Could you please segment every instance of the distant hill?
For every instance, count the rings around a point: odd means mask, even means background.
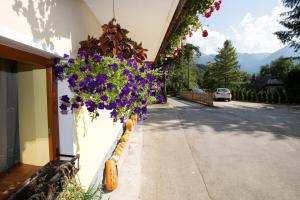
[[[241,66],[241,70],[250,73],[255,73],[259,72],[260,68],[261,65],[268,64],[273,60],[280,57],[281,56],[287,57],[291,56],[296,57],[294,56],[299,56],[300,52],[296,53],[295,54],[294,50],[288,47],[285,47],[281,49],[272,53],[238,53],[238,56],[239,62]],[[207,62],[215,60],[214,59],[215,55],[211,54],[209,55],[203,54],[198,58],[197,59],[197,63],[202,64],[207,64]]]

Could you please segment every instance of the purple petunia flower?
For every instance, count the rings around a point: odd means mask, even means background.
[[[86,65],[86,69],[87,71],[91,71],[92,67],[90,65]]]
[[[162,102],[166,101],[165,100],[165,97],[163,95],[157,94],[156,96],[156,100],[161,103]]]
[[[113,63],[108,65],[110,67],[115,71],[118,69],[118,64],[117,63]]]
[[[138,81],[140,80],[141,76],[140,74],[136,74],[135,76],[135,80]]]
[[[138,114],[142,112],[140,111],[142,111],[140,107],[135,107],[134,110],[134,112]]]
[[[115,109],[116,109],[117,106],[115,102],[113,101],[109,102],[109,104],[110,108]]]
[[[107,83],[107,87],[110,91],[111,90],[115,87],[113,83]]]
[[[82,102],[82,98],[79,96],[78,96],[75,98],[76,102]]]
[[[69,77],[68,82],[69,84],[72,88],[76,86],[76,83],[74,79],[70,78]]]
[[[152,69],[152,67],[151,63],[147,63],[147,67],[148,69]]]
[[[82,66],[80,68],[81,73],[82,72],[86,71],[86,67]]]
[[[124,124],[125,123],[125,119],[123,115],[120,119],[120,122]]]
[[[130,71],[128,69],[124,69],[123,72],[123,74],[127,76],[130,75]]]
[[[112,115],[110,116],[116,118],[118,114],[118,113],[115,109],[110,113]]]
[[[106,74],[100,74],[100,73],[96,76],[96,80],[98,84],[101,84],[105,83],[108,77]]]
[[[132,62],[131,59],[127,59],[127,65],[132,66]]]
[[[139,69],[140,71],[141,72],[143,73],[145,71],[145,67],[143,66]]]
[[[136,70],[138,68],[138,64],[135,62],[134,61],[133,68]]]
[[[147,101],[144,97],[141,101],[142,104],[146,104],[147,102]]]
[[[99,103],[98,105],[98,109],[99,109],[103,110],[105,107],[104,103]]]
[[[145,106],[146,107],[142,107],[142,112],[141,110],[142,114],[146,114],[147,112],[147,107]]]
[[[87,83],[87,81],[85,80],[83,80],[79,82],[79,86],[82,87],[84,87]]]
[[[147,72],[146,77],[149,81],[153,81],[155,77],[154,76],[153,74],[149,73],[148,74]]]
[[[70,103],[70,99],[67,95],[63,95],[62,97],[61,95],[61,101],[65,102],[66,103]]]
[[[120,60],[121,64],[124,60],[124,59],[122,55],[118,54],[116,57]]]
[[[101,100],[103,101],[107,101],[108,100],[108,96],[105,94],[101,96]]]
[[[112,109],[108,103],[106,106],[105,104],[105,109],[108,110],[112,110]]]
[[[79,52],[77,55],[80,57],[82,57],[86,56],[86,52],[85,51],[81,51],[83,52]]]
[[[98,62],[102,61],[103,57],[99,55],[95,54],[97,55],[94,55],[94,61]]]
[[[72,58],[71,58],[67,61],[70,63],[74,64],[75,60]]]
[[[121,106],[122,102],[120,99],[116,99],[115,101],[117,106]]]
[[[74,109],[78,109],[79,107],[80,106],[76,103],[72,103],[71,107],[72,111]]]
[[[67,110],[67,106],[65,104],[61,104],[59,107],[62,111],[66,111]]]
[[[94,52],[90,52],[89,55],[90,56],[92,57],[96,54]]]
[[[68,54],[64,54],[63,56],[64,58],[68,58],[70,56]]]
[[[96,105],[93,101],[89,99],[89,100],[86,101],[85,104],[87,108],[88,111],[90,112],[94,112],[95,108],[96,110]]]

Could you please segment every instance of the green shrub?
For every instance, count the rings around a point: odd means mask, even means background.
[[[244,90],[242,94],[243,94],[242,97],[242,101],[246,101],[247,91]]]
[[[254,94],[252,90],[250,92],[250,97],[249,101],[252,102],[254,101]]]
[[[236,91],[234,90],[231,91],[232,96],[232,100],[236,100]]]
[[[98,187],[90,186],[87,190],[83,189],[79,181],[75,178],[70,178],[72,179],[66,179],[66,183],[64,187],[62,192],[58,195],[57,200],[100,200],[102,196],[103,192],[102,187]]]
[[[262,99],[262,93],[260,92],[256,94],[258,95],[257,96],[258,102],[263,102]]]
[[[273,96],[272,92],[267,92],[267,103],[273,103]]]
[[[253,102],[258,102],[258,96],[256,90],[254,90],[253,93]]]
[[[276,91],[273,91],[273,103],[280,103],[280,98],[278,90],[274,90]]]
[[[280,97],[281,103],[285,103],[283,104],[288,103],[288,99],[286,98],[288,98],[286,92],[282,92],[280,95]]]
[[[267,102],[267,97],[266,92],[262,91],[264,92],[261,92],[261,102],[265,102],[263,103]]]

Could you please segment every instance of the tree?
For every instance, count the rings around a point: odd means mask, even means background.
[[[272,76],[282,81],[284,81],[289,71],[293,68],[294,68],[294,64],[291,58],[279,57],[279,58],[272,61],[270,65],[270,72]]]
[[[282,0],[284,6],[288,8],[290,10],[286,12],[281,14],[284,18],[280,23],[280,24],[284,26],[287,30],[283,31],[279,31],[275,32],[277,36],[284,44],[288,44],[296,50],[297,52],[300,48],[300,44],[299,40],[300,36],[300,1],[298,0]]]
[[[239,65],[237,56],[236,51],[231,42],[232,41],[226,40],[223,47],[222,48],[218,50],[218,54],[215,57],[214,62],[212,62],[208,63],[208,69],[206,73],[204,75],[204,83],[205,87],[213,89],[217,87],[227,87],[233,89],[237,87],[241,84],[243,79],[242,77],[248,77],[248,75],[240,73],[240,67]]]
[[[171,90],[177,93],[183,90],[189,89],[189,87],[198,87],[199,79],[200,75],[198,69],[195,64],[193,58],[196,55],[200,55],[200,52],[198,47],[194,46],[191,44],[186,44],[180,51],[177,56],[173,58],[169,58],[167,62],[170,66],[169,79],[167,83],[167,86],[168,90]]]
[[[260,74],[259,72],[260,76],[265,76],[270,74],[271,73],[270,70],[270,65],[268,64],[264,64],[266,65],[262,65],[260,68]]]
[[[294,68],[296,69],[292,69],[287,75],[285,82],[286,90],[288,98],[291,103],[300,103],[300,69],[298,68]]]

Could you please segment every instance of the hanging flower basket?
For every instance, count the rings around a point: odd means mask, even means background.
[[[61,96],[61,101],[60,108],[62,112],[72,111],[84,105],[93,119],[99,116],[99,110],[109,110],[112,118],[124,122],[124,118],[128,117],[132,114],[136,114],[142,117],[147,113],[147,104],[157,101],[164,101],[164,97],[159,94],[161,83],[159,80],[161,76],[161,72],[152,68],[151,64],[143,61],[146,57],[143,48],[139,45],[126,37],[127,32],[118,25],[114,25],[112,20],[108,25],[103,26],[104,32],[99,40],[95,39],[97,43],[93,46],[90,38],[81,44],[85,44],[81,49],[76,58],[71,58],[67,55],[59,62],[54,66],[54,70],[57,77],[62,80],[67,79],[69,87],[73,94],[72,98],[66,95]],[[124,44],[129,41],[128,47]],[[115,55],[116,51],[121,54]]]

